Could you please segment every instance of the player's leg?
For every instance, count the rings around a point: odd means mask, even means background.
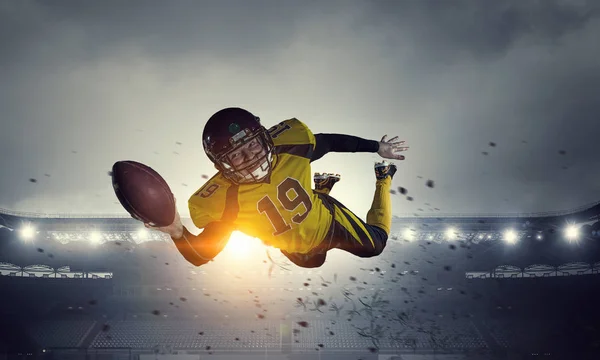
[[[340,181],[341,177],[339,174],[325,173],[315,173],[313,178],[315,185],[315,191],[324,194],[329,194],[333,187],[336,182]]]
[[[314,268],[319,267],[325,263],[327,253],[321,253],[310,255],[293,253],[289,253],[283,250],[280,250],[283,255],[285,256],[296,265],[301,267],[308,268]]]
[[[376,188],[372,205],[367,215],[367,222],[364,222],[342,204],[332,198],[335,204],[334,225],[334,234],[331,248],[339,248],[361,257],[369,257],[378,255],[382,252],[386,245],[391,226],[391,200],[390,191],[392,178],[396,171],[396,166],[385,162],[375,164],[376,182]]]
[[[392,179],[397,169],[395,165],[385,161],[383,161],[375,164],[376,184],[376,188],[372,205],[367,214],[367,224],[381,228],[388,234],[390,234],[392,217],[391,198],[390,194]]]

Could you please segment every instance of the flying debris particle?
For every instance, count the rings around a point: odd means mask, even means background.
[[[444,270],[449,271],[453,270],[452,269],[450,265],[445,265],[444,268]]]
[[[310,284],[306,282],[302,284],[304,285],[302,286],[308,287]]]
[[[153,315],[158,316],[160,315],[160,311],[158,310],[153,310],[152,313]]]
[[[205,348],[206,350],[210,350],[211,348],[212,347],[207,345]]]
[[[413,197],[409,196],[408,197],[407,195],[406,200],[411,201],[413,201]]]
[[[204,335],[204,333],[205,332],[201,331],[197,333],[200,335]]]
[[[433,180],[429,180],[426,182],[426,186],[430,187],[431,188],[435,187],[434,186],[434,182]]]
[[[106,332],[110,330],[110,325],[108,324],[104,324],[102,327],[102,331],[105,332]]]
[[[483,151],[482,154],[487,156],[488,155],[490,154],[486,151]]]
[[[489,146],[492,147],[496,147],[496,143],[494,142],[489,142]]]
[[[176,142],[177,145],[182,145],[182,143],[180,142]]]
[[[184,183],[182,183],[182,186],[187,187],[188,185]]]
[[[48,255],[49,258],[54,258],[54,255],[50,253]]]
[[[450,244],[449,247],[451,250],[455,250],[456,249],[456,245],[452,244]]]
[[[41,253],[45,252],[43,251],[45,250],[41,248],[37,248],[37,251]]]
[[[323,348],[324,346],[324,344],[318,344],[318,347]],[[317,350],[318,350],[318,349],[317,348]]]
[[[166,263],[164,264],[168,266],[170,264],[168,262],[164,262]]]
[[[237,337],[236,336],[235,341],[239,341],[241,340]]]
[[[33,183],[37,183],[37,180],[34,178],[30,178],[29,181]]]
[[[566,155],[566,151],[564,150],[559,150],[558,154],[559,153],[561,155]]]
[[[398,187],[398,191],[403,195],[406,195],[407,193],[407,189],[402,187]]]
[[[74,154],[77,154],[77,151],[74,150],[70,151]]]
[[[351,281],[356,281],[356,278],[352,276],[350,276],[349,279]]]
[[[200,176],[204,179],[208,179],[209,178],[208,175],[203,174],[203,175]]]
[[[397,267],[396,266],[396,265],[392,263],[391,266],[393,268]]]
[[[331,336],[335,335],[333,331],[329,331],[329,335]]]
[[[180,301],[184,302],[188,300],[184,297],[180,297]]]
[[[422,179],[424,177],[420,176],[417,176],[418,179]]]
[[[374,347],[368,347],[368,349],[371,353],[375,353],[378,352],[378,349]]]
[[[307,328],[309,326],[308,322],[304,321],[301,321],[297,322],[298,325],[304,328]]]
[[[94,305],[95,305],[97,304],[97,300],[93,299],[89,301],[88,300],[88,304],[93,306]]]
[[[264,319],[265,317],[265,315],[263,314],[257,314],[257,317],[260,319]]]
[[[389,192],[393,195],[397,194],[395,193],[397,192],[393,189],[390,189]]]
[[[376,267],[375,266],[375,271],[378,272],[380,272],[380,268]]]
[[[179,153],[175,151],[173,151],[173,154],[178,155],[179,155]]]
[[[112,178],[113,172],[111,171],[109,171],[107,172],[108,176],[111,176]]]
[[[50,177],[52,175],[48,174],[44,174],[46,177]]]

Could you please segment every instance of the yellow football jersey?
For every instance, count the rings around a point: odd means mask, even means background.
[[[188,205],[193,222],[199,228],[203,228],[209,223],[215,221],[231,221],[236,229],[250,236],[261,239],[265,244],[293,253],[307,253],[324,240],[332,222],[332,215],[312,189],[312,182],[310,161],[315,145],[315,137],[305,124],[295,118],[282,122],[268,130],[274,142],[272,171],[269,183],[234,185],[219,173],[212,178],[193,195],[189,199]]]

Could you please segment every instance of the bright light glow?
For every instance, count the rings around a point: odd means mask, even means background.
[[[229,241],[224,249],[224,252],[231,254],[237,257],[245,257],[249,256],[252,250],[257,244],[258,240],[237,231],[234,231],[230,237]]]
[[[446,232],[446,236],[448,240],[452,240],[456,239],[456,230],[453,228],[448,228]]]
[[[33,226],[29,225],[24,225],[20,232],[21,237],[25,240],[29,240],[33,238],[35,234],[35,229]]]
[[[101,238],[101,237],[100,233],[95,231],[91,233],[89,239],[92,244],[97,244],[100,242]]]
[[[413,235],[410,229],[408,229],[408,228],[404,230],[403,234],[404,238],[408,240],[412,239]]]
[[[484,235],[482,234],[481,233],[478,237],[479,239],[483,239]]]
[[[148,229],[147,231],[144,227],[143,229],[138,230],[137,235],[139,239],[147,239],[147,238],[149,234]]]
[[[517,234],[514,230],[510,229],[508,230],[506,230],[504,234],[504,239],[507,243],[512,244],[516,243],[517,239]]]
[[[538,240],[542,240],[542,235],[541,234],[537,234],[536,239]]]
[[[570,225],[566,228],[565,233],[565,234],[568,240],[571,241],[575,240],[578,238],[579,234],[579,229],[574,225]]]

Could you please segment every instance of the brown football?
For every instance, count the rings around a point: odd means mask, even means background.
[[[160,227],[167,226],[174,222],[176,210],[174,197],[166,181],[153,169],[141,163],[127,160],[128,161],[119,161],[114,164],[112,170],[112,182],[114,191],[123,207],[130,213],[132,217],[152,226]]]

